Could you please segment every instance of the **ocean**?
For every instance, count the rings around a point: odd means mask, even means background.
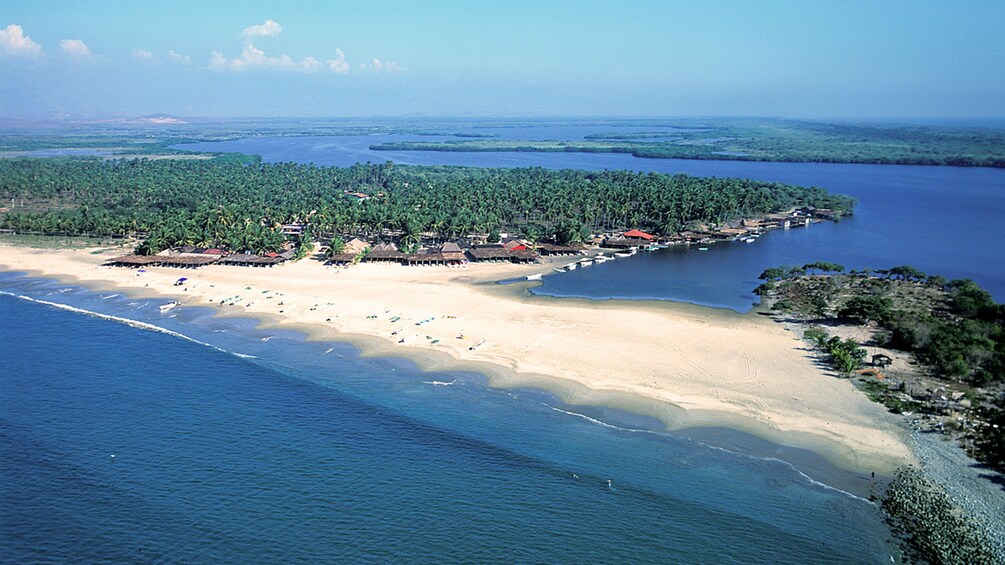
[[[0,481],[0,562],[323,562],[886,563],[896,551],[877,507],[867,500],[871,478],[830,469],[826,485],[774,456],[699,442],[663,432],[643,418],[601,409],[570,409],[541,391],[491,389],[478,374],[423,373],[405,361],[360,358],[351,346],[304,341],[298,333],[257,330],[254,320],[212,317],[212,309],[181,306],[161,315],[158,301],[103,292],[0,272]]]

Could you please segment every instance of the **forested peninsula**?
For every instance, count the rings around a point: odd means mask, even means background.
[[[648,132],[588,134],[581,140],[534,140],[494,139],[390,142],[372,145],[373,150],[400,151],[437,151],[460,152],[483,151],[628,153],[636,157],[711,160],[933,165],[950,166],[1005,167],[1005,131],[998,129],[890,125],[839,124],[785,120],[711,120],[706,123],[690,120],[682,123],[674,122]]]
[[[658,234],[673,234],[697,224],[714,224],[806,206],[830,209],[837,215],[850,213],[854,203],[851,197],[829,194],[823,189],[741,179],[725,179],[617,171],[590,172],[567,170],[400,166],[392,163],[360,164],[345,168],[295,164],[249,164],[212,160],[126,160],[17,158],[0,160],[0,228],[20,233],[137,237],[146,239],[141,252],[150,253],[181,245],[217,246],[235,252],[264,253],[304,241],[356,234],[373,240],[417,241],[421,238],[454,238],[474,233],[511,232],[532,241],[549,236],[564,242],[582,241],[592,234],[637,227]],[[305,233],[284,234],[283,225],[304,225]]]

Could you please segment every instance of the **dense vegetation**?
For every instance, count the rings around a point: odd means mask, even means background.
[[[314,236],[329,237],[345,234],[391,238],[413,244],[423,237],[445,238],[502,231],[517,232],[532,240],[552,235],[561,241],[579,241],[591,233],[633,227],[669,235],[695,222],[713,223],[807,205],[849,212],[853,200],[818,189],[740,179],[713,179],[620,171],[591,172],[541,169],[489,169],[361,164],[346,168],[293,164],[242,164],[211,161],[107,161],[80,159],[0,159],[0,202],[13,202],[14,207],[0,218],[0,226],[20,232],[111,235],[146,234],[145,253],[181,244],[218,245],[231,250],[273,251],[284,242],[279,226],[292,223],[309,224]]]
[[[820,319],[846,320],[858,323],[874,323],[884,330],[878,334],[880,345],[911,352],[940,376],[976,385],[1005,382],[1005,306],[995,303],[990,294],[971,280],[947,280],[940,276],[929,276],[910,266],[902,266],[880,271],[866,271],[823,277],[805,277],[811,273],[841,273],[844,267],[827,263],[817,263],[799,267],[767,269],[760,277],[768,281],[755,291],[760,295],[772,295],[775,299],[772,309]]]
[[[637,157],[719,160],[854,163],[1005,167],[1005,131],[993,129],[908,126],[889,126],[821,123],[780,120],[713,120],[704,124],[692,121],[682,122],[684,129],[676,123],[665,131],[587,135],[583,141],[562,141],[483,140],[434,142],[399,142],[378,144],[370,148],[378,150],[574,152],[602,152],[629,153]]]

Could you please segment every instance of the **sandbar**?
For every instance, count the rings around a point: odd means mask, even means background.
[[[552,392],[568,404],[609,406],[657,418],[671,430],[714,427],[738,429],[778,444],[815,451],[840,468],[886,475],[900,465],[915,462],[902,421],[855,389],[852,383],[816,363],[808,346],[785,328],[763,316],[663,301],[600,301],[533,296],[521,285],[497,285],[501,279],[551,271],[553,265],[470,264],[463,268],[362,264],[346,268],[327,267],[311,259],[270,268],[211,265],[196,270],[153,267],[141,271],[103,266],[104,261],[128,251],[123,249],[53,250],[0,244],[0,268],[81,284],[96,290],[115,290],[138,296],[159,296],[189,305],[215,308],[220,314],[257,318],[265,326],[302,331],[311,339],[348,342],[360,347],[363,355],[409,358],[425,370],[477,371],[488,376],[490,386],[536,388]],[[173,285],[181,277],[188,278],[182,286]]]

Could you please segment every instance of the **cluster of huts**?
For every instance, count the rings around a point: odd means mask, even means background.
[[[588,247],[584,244],[532,243],[522,239],[506,238],[501,243],[475,243],[461,239],[436,246],[423,248],[416,252],[402,252],[394,243],[386,242],[375,244],[356,238],[346,243],[342,252],[327,257],[327,263],[340,266],[362,262],[388,262],[411,266],[432,265],[458,266],[471,262],[534,263],[544,256],[566,256],[584,253]],[[833,210],[805,207],[784,213],[772,214],[760,219],[740,219],[721,226],[711,227],[699,225],[670,237],[660,237],[635,229],[620,233],[596,238],[592,243],[615,249],[650,249],[677,244],[706,243],[719,240],[741,239],[764,230],[802,225],[821,219],[834,220],[839,216]],[[160,266],[187,268],[196,268],[211,264],[263,267],[279,265],[293,258],[294,250],[261,255],[238,253],[228,253],[220,249],[186,246],[149,256],[127,255],[108,260],[105,265],[129,267]],[[297,229],[297,233],[304,228],[298,225],[284,226],[284,231]]]
[[[771,214],[759,219],[738,219],[716,227],[701,224],[671,236],[659,238],[636,229],[603,238],[602,245],[609,248],[624,249],[637,247],[644,248],[657,244],[669,245],[707,243],[718,241],[741,239],[766,230],[808,225],[813,221],[838,219],[838,214],[830,209],[821,209],[809,206],[787,212]]]
[[[107,261],[104,265],[137,268],[151,266],[158,266],[182,268],[196,268],[212,264],[264,267],[269,267],[281,264],[293,258],[294,254],[292,250],[281,252],[273,252],[260,255],[241,253],[227,253],[220,249],[212,248],[196,248],[192,246],[185,246],[180,248],[163,251],[155,255],[138,255],[132,254],[114,258]]]
[[[463,242],[447,242],[437,247],[425,248],[413,253],[402,252],[394,243],[382,243],[372,246],[361,240],[355,239],[346,244],[343,252],[329,257],[328,262],[335,265],[345,265],[357,262],[380,262],[397,263],[410,266],[433,265],[457,266],[472,262],[493,262],[532,263],[538,261],[542,255],[573,255],[583,252],[587,247],[583,245],[567,245],[545,244],[534,246],[525,240],[513,239],[497,244],[467,244]]]

